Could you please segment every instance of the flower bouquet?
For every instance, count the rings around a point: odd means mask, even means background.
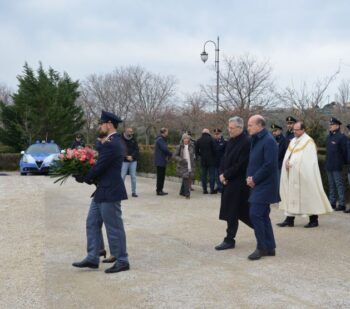
[[[59,160],[54,164],[50,173],[50,177],[58,178],[53,183],[61,182],[61,185],[67,180],[69,176],[79,175],[81,176],[85,176],[91,167],[94,165],[97,158],[97,152],[93,149],[87,146],[79,149],[71,149],[69,148],[63,151],[59,156]]]

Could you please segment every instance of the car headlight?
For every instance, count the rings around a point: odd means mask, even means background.
[[[23,157],[23,163],[31,163],[31,164],[35,163],[35,159],[30,155],[29,154],[25,154]]]

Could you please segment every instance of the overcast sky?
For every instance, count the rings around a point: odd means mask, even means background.
[[[278,85],[283,87],[289,84],[300,85],[302,81],[312,82],[319,78],[328,76],[336,71],[340,62],[341,72],[330,90],[335,91],[341,79],[350,79],[350,0],[295,0],[291,1],[277,0],[266,1],[208,0],[148,0],[101,0],[97,1],[79,0],[0,0],[0,37],[2,42],[0,52],[0,83],[4,83],[16,91],[16,75],[21,74],[24,61],[36,69],[40,60],[45,67],[50,66],[60,72],[66,71],[72,78],[82,80],[89,74],[111,72],[116,66],[139,65],[155,73],[175,75],[179,83],[178,88],[181,93],[197,91],[200,84],[210,83],[215,77],[215,73],[209,69],[214,63],[214,46],[208,45],[209,60],[204,65],[200,59],[204,41],[220,37],[220,57],[249,53],[263,60],[269,59],[274,71],[274,76]]]

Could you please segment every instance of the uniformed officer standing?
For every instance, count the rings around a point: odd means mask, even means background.
[[[98,159],[85,177],[80,175],[75,177],[78,182],[91,184],[96,183],[97,188],[93,195],[93,199],[91,203],[86,223],[87,245],[87,257],[82,261],[71,264],[75,267],[84,268],[99,268],[99,251],[101,247],[102,239],[101,227],[103,223],[105,224],[110,251],[112,256],[116,257],[116,262],[112,267],[105,270],[106,273],[111,273],[129,270],[129,264],[126,246],[126,237],[122,218],[121,201],[127,199],[127,193],[121,175],[121,168],[125,153],[125,149],[121,141],[121,137],[116,131],[118,123],[122,122],[120,118],[113,114],[102,110],[99,128],[99,134],[106,133],[107,135],[104,143],[100,145]]]
[[[347,124],[346,126],[348,130],[347,135],[348,133],[347,140],[347,162],[349,165],[350,161],[350,124]],[[350,168],[348,168],[348,174],[347,172],[348,179],[348,183],[350,186]],[[350,208],[348,208],[348,209],[343,212],[347,213],[350,213]]]
[[[282,127],[277,125],[278,124],[272,124],[271,127],[273,136],[274,136],[276,141],[278,145],[278,160],[279,178],[281,174],[281,170],[285,154],[287,149],[287,145],[286,138],[283,136],[282,131]]]
[[[222,130],[218,128],[213,130],[215,143],[216,149],[216,154],[215,159],[216,157],[215,176],[216,186],[217,186],[215,190],[221,193],[222,191],[222,184],[219,177],[219,171],[222,160],[224,156],[227,142],[222,135]]]
[[[286,146],[287,148],[290,142],[294,137],[294,134],[293,129],[294,125],[297,121],[298,120],[291,116],[288,116],[286,119],[287,125],[287,129],[285,139],[286,137]]]
[[[85,143],[84,142],[81,134],[77,134],[74,141],[71,146],[72,149],[84,148],[85,147]]]
[[[345,211],[345,192],[343,179],[342,172],[343,167],[347,162],[347,139],[345,135],[340,132],[340,125],[342,124],[339,120],[334,117],[332,117],[329,122],[329,134],[327,138],[326,168],[327,172],[329,188],[329,200],[333,208],[337,211]],[[337,192],[338,194],[338,205],[336,208],[337,198]]]

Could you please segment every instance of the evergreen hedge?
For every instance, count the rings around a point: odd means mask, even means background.
[[[19,170],[19,162],[21,155],[18,153],[0,153],[0,170],[7,171]]]

